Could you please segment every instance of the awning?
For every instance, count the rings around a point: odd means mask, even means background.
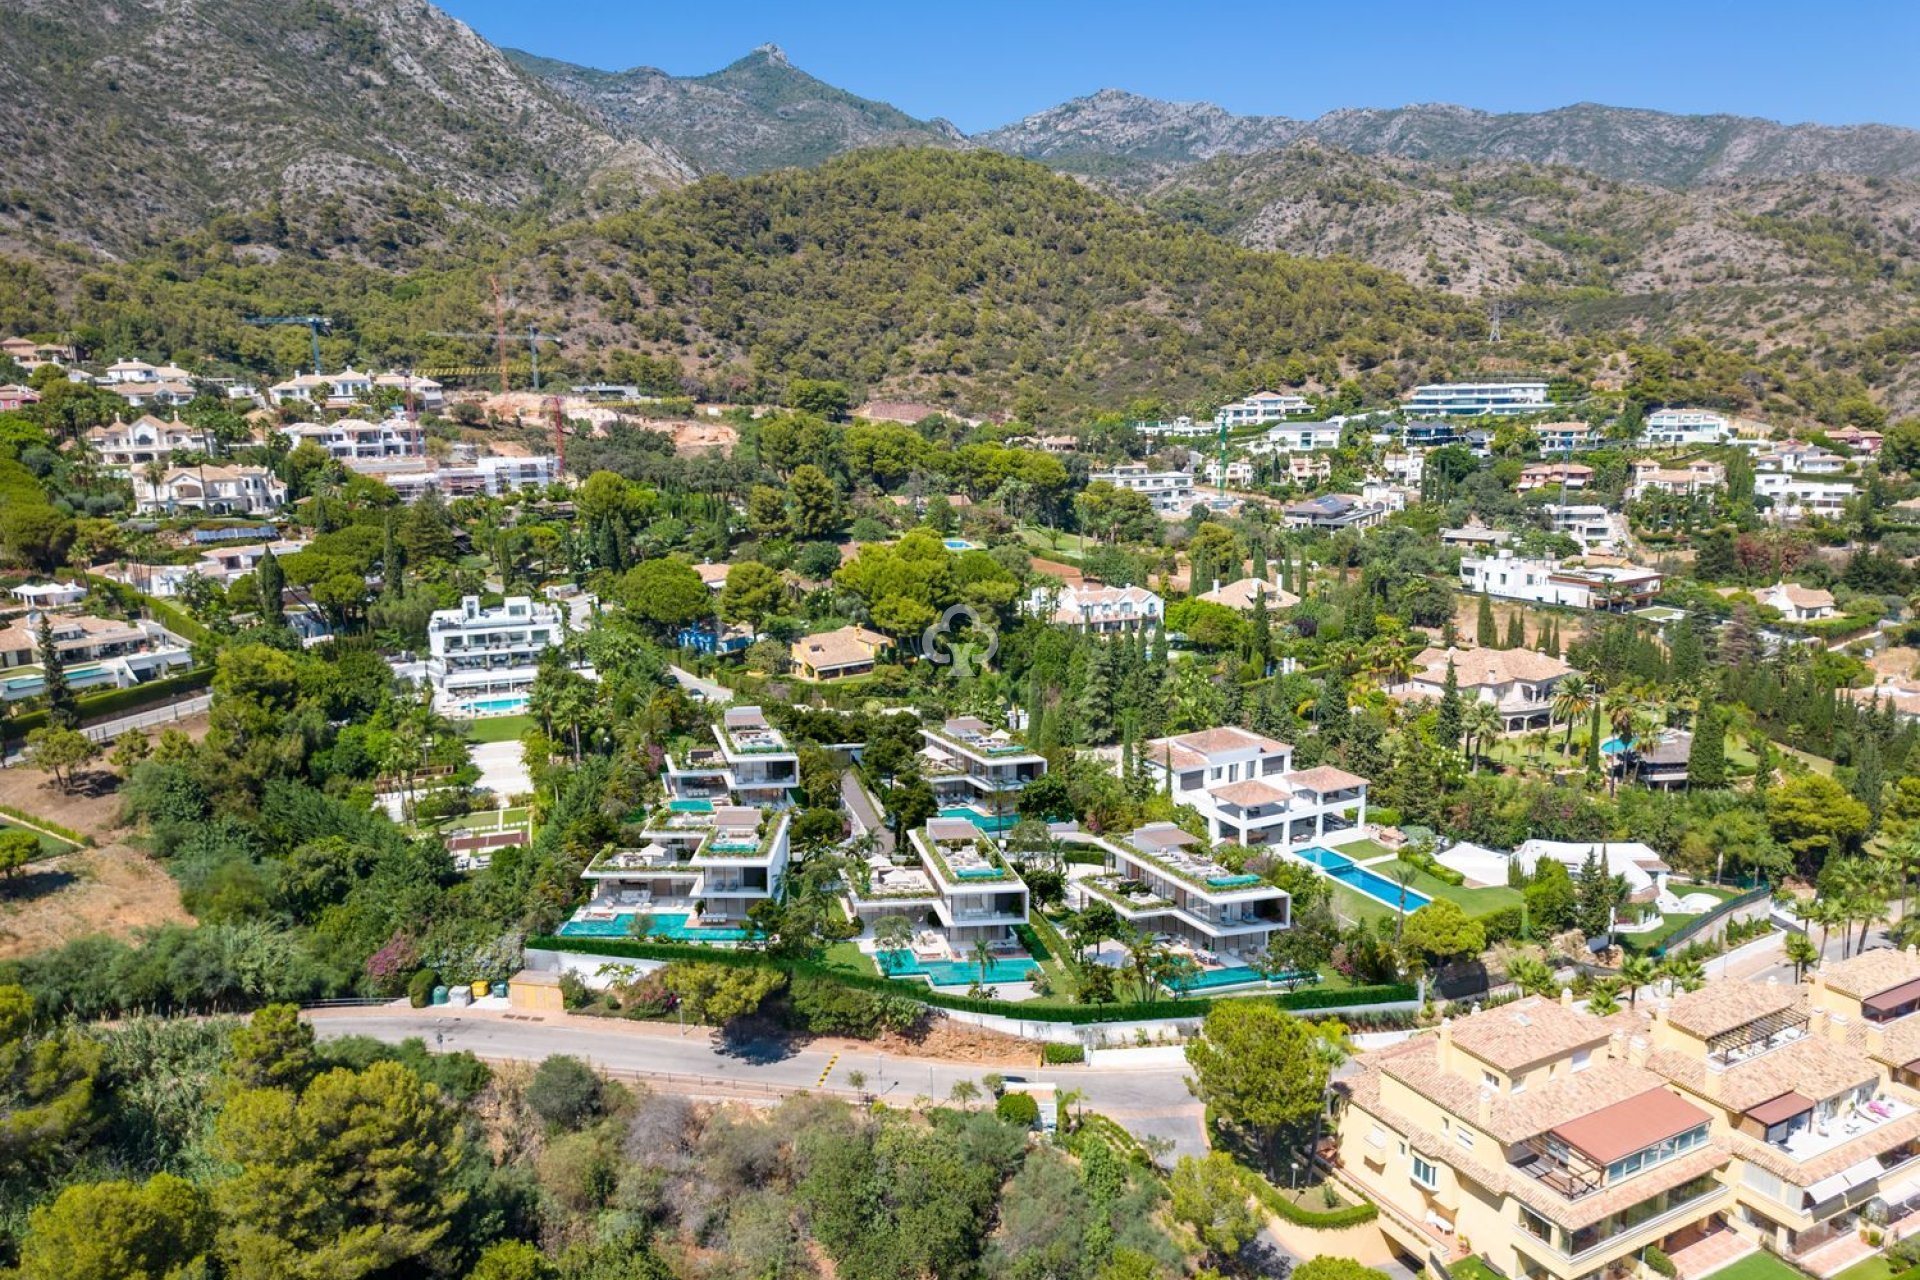
[[[1635,1096],[1554,1127],[1550,1132],[1601,1166],[1707,1123],[1709,1115],[1664,1088],[1656,1087]]]
[[[1920,979],[1916,979],[1869,997],[1862,1001],[1863,1012],[1869,1016],[1888,1014],[1904,1006],[1920,1002]]]
[[[1808,1111],[1815,1105],[1814,1100],[1796,1092],[1790,1091],[1754,1106],[1745,1112],[1746,1117],[1766,1126],[1770,1126]]]
[[[1806,1192],[1809,1205],[1818,1205],[1877,1178],[1882,1170],[1877,1158],[1869,1157],[1808,1187]]]

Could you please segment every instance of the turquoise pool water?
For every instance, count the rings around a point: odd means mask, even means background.
[[[933,986],[967,986],[980,979],[980,965],[967,961],[921,961],[907,951],[876,954],[876,961],[884,973],[897,978],[925,976]],[[1038,966],[1032,959],[995,959],[987,968],[988,985],[1029,981]]]
[[[463,704],[466,710],[473,713],[490,713],[509,714],[525,712],[529,702],[525,695],[506,696],[473,700]]]
[[[1294,856],[1325,871],[1330,877],[1395,910],[1400,910],[1403,891],[1399,884],[1366,868],[1361,867],[1345,856],[1324,847],[1311,846],[1292,850]],[[1409,914],[1430,903],[1430,897],[1407,888],[1404,892],[1405,911]]]
[[[995,835],[1001,834],[1012,828],[1018,820],[1016,815],[987,816],[967,806],[957,806],[940,809],[939,816],[943,818],[957,818],[964,819],[972,823],[983,832]]]
[[[950,551],[966,551],[976,549],[976,545],[964,539],[954,538],[948,538],[943,541],[944,547]]]
[[[712,801],[704,799],[678,799],[669,801],[669,811],[677,813],[712,813],[714,807]]]
[[[1635,744],[1631,741],[1624,741],[1618,737],[1611,737],[1601,743],[1601,750],[1603,754],[1612,755],[1620,754],[1632,749]]]
[[[1253,969],[1241,966],[1203,970],[1168,984],[1171,989],[1181,992],[1218,989],[1249,984],[1257,984],[1264,981]]]
[[[692,942],[737,942],[746,940],[749,935],[745,928],[717,927],[689,927],[685,924],[689,917],[684,913],[661,913],[653,915],[653,926],[647,937],[651,939]],[[608,937],[631,937],[628,918],[623,915],[611,920],[568,921],[558,931],[561,936]]]

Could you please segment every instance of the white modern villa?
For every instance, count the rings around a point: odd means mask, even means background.
[[[880,855],[849,875],[848,906],[867,927],[888,916],[905,916],[916,925],[912,949],[918,955],[963,960],[980,941],[1010,949],[1020,948],[1014,930],[1028,922],[1029,889],[975,824],[959,818],[935,818],[908,834],[907,845],[890,859]]]
[[[562,609],[521,596],[507,597],[498,605],[483,607],[478,596],[466,596],[458,608],[433,611],[428,624],[429,653],[424,671],[443,709],[451,714],[472,715],[513,714],[525,711],[527,690],[533,686],[541,653],[564,642],[568,623]],[[583,662],[574,668],[591,678],[594,673]]]
[[[1210,839],[1254,846],[1319,843],[1335,833],[1364,827],[1368,780],[1329,765],[1294,771],[1292,746],[1238,727],[1223,727],[1153,740],[1144,747],[1144,768],[1177,804],[1191,805],[1206,819]]]
[[[1548,386],[1544,380],[1522,380],[1518,381],[1431,384],[1419,386],[1402,403],[1401,408],[1409,417],[1427,415],[1442,417],[1493,416],[1516,416],[1543,412],[1549,407]]]
[[[720,775],[726,789],[741,803],[774,808],[787,806],[790,792],[800,784],[799,757],[782,733],[768,721],[759,705],[729,707],[713,730],[720,752]]]
[[[633,917],[642,917],[648,938],[730,944],[746,940],[745,922],[754,904],[779,897],[790,859],[789,815],[744,805],[672,800],[643,817],[638,845],[613,849],[596,857],[582,874],[593,886],[593,896],[560,931],[562,935],[632,937],[639,931]]]
[[[1005,730],[993,728],[975,716],[950,717],[938,727],[922,727],[923,748],[920,753],[922,769],[933,788],[943,817],[961,817],[995,833],[1010,825],[1019,792],[1047,772],[1046,758],[1027,749],[1023,742]]]
[[[1293,415],[1309,413],[1314,406],[1299,394],[1259,391],[1240,400],[1221,405],[1214,415],[1215,428],[1232,428],[1281,421]]]
[[[1587,609],[1614,610],[1645,606],[1662,588],[1663,576],[1659,571],[1632,565],[1568,565],[1552,559],[1519,557],[1504,548],[1491,557],[1464,557],[1460,563],[1460,583],[1464,590],[1502,598]]]

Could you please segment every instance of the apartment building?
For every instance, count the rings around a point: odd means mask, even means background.
[[[1800,476],[1836,475],[1844,473],[1849,465],[1847,459],[1838,454],[1812,443],[1789,439],[1755,455],[1754,466],[1757,473],[1782,473]]]
[[[1130,632],[1162,623],[1165,608],[1163,599],[1147,588],[1136,586],[1113,587],[1091,582],[1035,587],[1027,601],[1027,611],[1056,625],[1097,634]]]
[[[1508,381],[1431,384],[1419,386],[1400,405],[1407,415],[1435,415],[1440,417],[1517,416],[1542,412],[1549,406],[1547,383],[1543,380]]]
[[[1029,889],[975,824],[961,818],[936,817],[908,834],[907,847],[890,859],[880,856],[849,874],[848,907],[867,926],[888,915],[902,915],[938,928],[937,939],[917,936],[914,951],[940,953],[964,961],[979,942],[1017,947],[1016,929],[1028,923]]]
[[[1847,504],[1857,494],[1853,482],[1815,480],[1784,472],[1760,472],[1755,475],[1755,496],[1770,500],[1769,514],[1778,522],[1795,522],[1816,518],[1835,520],[1843,518]]]
[[[425,454],[424,433],[420,426],[403,415],[396,415],[377,422],[348,418],[331,423],[301,422],[279,428],[291,447],[307,441],[323,450],[332,458],[352,466],[365,460],[422,458]]]
[[[1732,421],[1725,415],[1712,410],[1688,408],[1662,408],[1646,416],[1638,443],[1653,447],[1688,447],[1724,443],[1733,433]]]
[[[1252,484],[1255,472],[1254,463],[1246,459],[1234,459],[1222,464],[1217,458],[1207,461],[1205,469],[1206,480],[1209,484],[1218,485],[1224,482],[1228,487],[1245,487]]]
[[[1238,727],[1222,727],[1152,740],[1143,749],[1143,768],[1177,804],[1192,805],[1206,820],[1210,839],[1250,846],[1318,842],[1337,832],[1360,829],[1365,823],[1368,780],[1327,765],[1298,771],[1292,769],[1293,746]]]
[[[1504,548],[1491,557],[1463,557],[1460,566],[1461,587],[1467,591],[1542,604],[1615,611],[1645,606],[1660,592],[1664,579],[1658,571],[1631,565],[1609,566],[1561,565],[1557,560],[1520,558]]]
[[[1260,446],[1256,452],[1313,452],[1333,450],[1339,448],[1342,432],[1342,423],[1328,421],[1290,424],[1273,428],[1253,443]]]
[[[363,459],[354,468],[361,473],[383,480],[404,502],[412,503],[430,488],[446,499],[465,496],[486,496],[499,497],[529,489],[543,489],[563,478],[559,461],[554,455],[534,455],[523,457],[484,456],[463,464],[444,464],[425,458]]]
[[[1506,732],[1548,727],[1556,687],[1576,669],[1554,656],[1526,649],[1445,649],[1429,647],[1417,657],[1412,679],[1388,690],[1390,695],[1403,700],[1437,700],[1444,695],[1448,669],[1451,665],[1460,698],[1489,703],[1500,712]]]
[[[309,373],[269,386],[268,391],[270,402],[276,406],[288,403],[315,404],[331,408],[346,408],[371,396],[375,384],[373,375],[349,367],[335,374]]]
[[[136,470],[131,477],[137,509],[143,512],[173,512],[186,509],[233,514],[266,514],[285,504],[287,485],[265,467],[241,465],[203,465],[168,469],[156,482]]]
[[[1282,421],[1293,415],[1310,413],[1314,407],[1305,398],[1297,394],[1260,391],[1234,402],[1222,405],[1216,411],[1213,421],[1216,428],[1233,428]]]
[[[1637,459],[1631,464],[1629,485],[1625,493],[1629,500],[1638,500],[1656,492],[1682,496],[1712,492],[1724,487],[1726,479],[1725,467],[1721,463],[1705,460],[1695,460],[1678,467],[1664,467],[1651,459]]]
[[[373,377],[373,384],[376,389],[390,389],[402,393],[413,407],[437,413],[445,404],[444,386],[433,378],[395,371],[390,371]]]
[[[789,804],[790,793],[800,786],[799,757],[783,734],[769,722],[760,706],[749,705],[726,708],[719,723],[712,730],[720,751],[723,781],[728,792],[740,803],[769,808],[781,808]]]
[[[541,653],[564,643],[568,624],[560,608],[521,596],[508,596],[498,605],[483,607],[478,596],[465,596],[458,608],[433,611],[428,626],[429,651],[424,673],[447,711],[470,715],[525,710],[525,692],[533,686]],[[592,669],[580,662],[574,668],[591,677]]]
[[[182,422],[176,417],[170,421],[144,413],[131,423],[118,422],[89,429],[83,436],[106,467],[127,470],[157,461],[166,462],[175,451],[207,453],[217,448],[218,442],[206,429]]]
[[[1524,493],[1556,485],[1565,491],[1584,490],[1592,484],[1594,473],[1593,467],[1583,464],[1560,462],[1539,462],[1524,467],[1515,485],[1515,492]]]
[[[1218,427],[1212,422],[1181,415],[1169,420],[1137,421],[1129,424],[1137,434],[1150,438],[1209,438],[1217,436]]]
[[[1724,1176],[1734,1159],[1710,1109],[1684,1098],[1647,1064],[1649,1044],[1632,1013],[1600,1019],[1563,1002],[1531,997],[1442,1023],[1438,1032],[1360,1056],[1335,1088],[1344,1097],[1333,1158],[1340,1175],[1380,1207],[1379,1227],[1397,1246],[1441,1271],[1471,1252],[1515,1280],[1630,1280],[1643,1249],[1657,1245],[1672,1254],[1708,1228],[1721,1229],[1735,1197]]]
[[[993,728],[973,715],[948,718],[939,727],[922,727],[921,767],[942,807],[942,816],[963,817],[971,815],[984,820],[979,824],[996,831],[1009,824],[1020,790],[1046,773],[1046,758],[1027,749],[1024,743],[1005,730]]]
[[[1246,965],[1266,950],[1274,934],[1290,926],[1290,895],[1253,874],[1234,872],[1207,853],[1199,840],[1171,823],[1154,823],[1116,839],[1081,837],[1105,856],[1106,872],[1075,883],[1086,896],[1110,904],[1121,919],[1143,932],[1170,936],[1200,964],[1200,973],[1186,986],[1213,989],[1261,980]]]
[[[1192,472],[1178,471],[1151,472],[1143,463],[1119,466],[1111,471],[1089,473],[1089,482],[1106,482],[1117,488],[1130,490],[1147,495],[1156,510],[1161,512],[1184,511],[1194,497],[1194,477]]]

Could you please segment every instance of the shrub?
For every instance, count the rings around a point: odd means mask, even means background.
[[[1253,1170],[1240,1167],[1242,1181],[1248,1191],[1265,1209],[1294,1224],[1314,1229],[1332,1230],[1359,1225],[1373,1220],[1378,1214],[1378,1208],[1370,1203],[1344,1206],[1324,1211],[1306,1209],[1290,1200],[1266,1179]]]
[[[565,1009],[572,1010],[583,1008],[593,1000],[593,993],[584,980],[575,972],[568,970],[562,972],[558,984]]]
[[[1042,1062],[1047,1065],[1076,1064],[1085,1062],[1086,1056],[1084,1046],[1078,1043],[1066,1043],[1048,1042],[1042,1048]]]
[[[1017,1092],[1004,1094],[998,1099],[995,1109],[997,1116],[1003,1121],[1025,1128],[1032,1128],[1039,1121],[1039,1105],[1031,1095]]]
[[[432,992],[437,983],[437,975],[430,969],[422,969],[415,972],[408,984],[408,996],[411,1007],[424,1008],[431,1004]]]
[[[598,1114],[602,1105],[602,1083],[598,1075],[579,1059],[564,1054],[544,1059],[527,1086],[526,1099],[529,1106],[541,1119],[554,1126],[571,1129]]]
[[[1642,1259],[1646,1266],[1657,1274],[1670,1280],[1677,1275],[1677,1267],[1666,1253],[1658,1247],[1649,1245],[1644,1251]]]
[[[802,975],[792,984],[788,1001],[789,1020],[798,1027],[819,1034],[838,1034],[870,1039],[888,1030],[908,1032],[926,1017],[925,1007],[903,996],[876,993],[845,986],[823,978]]]

